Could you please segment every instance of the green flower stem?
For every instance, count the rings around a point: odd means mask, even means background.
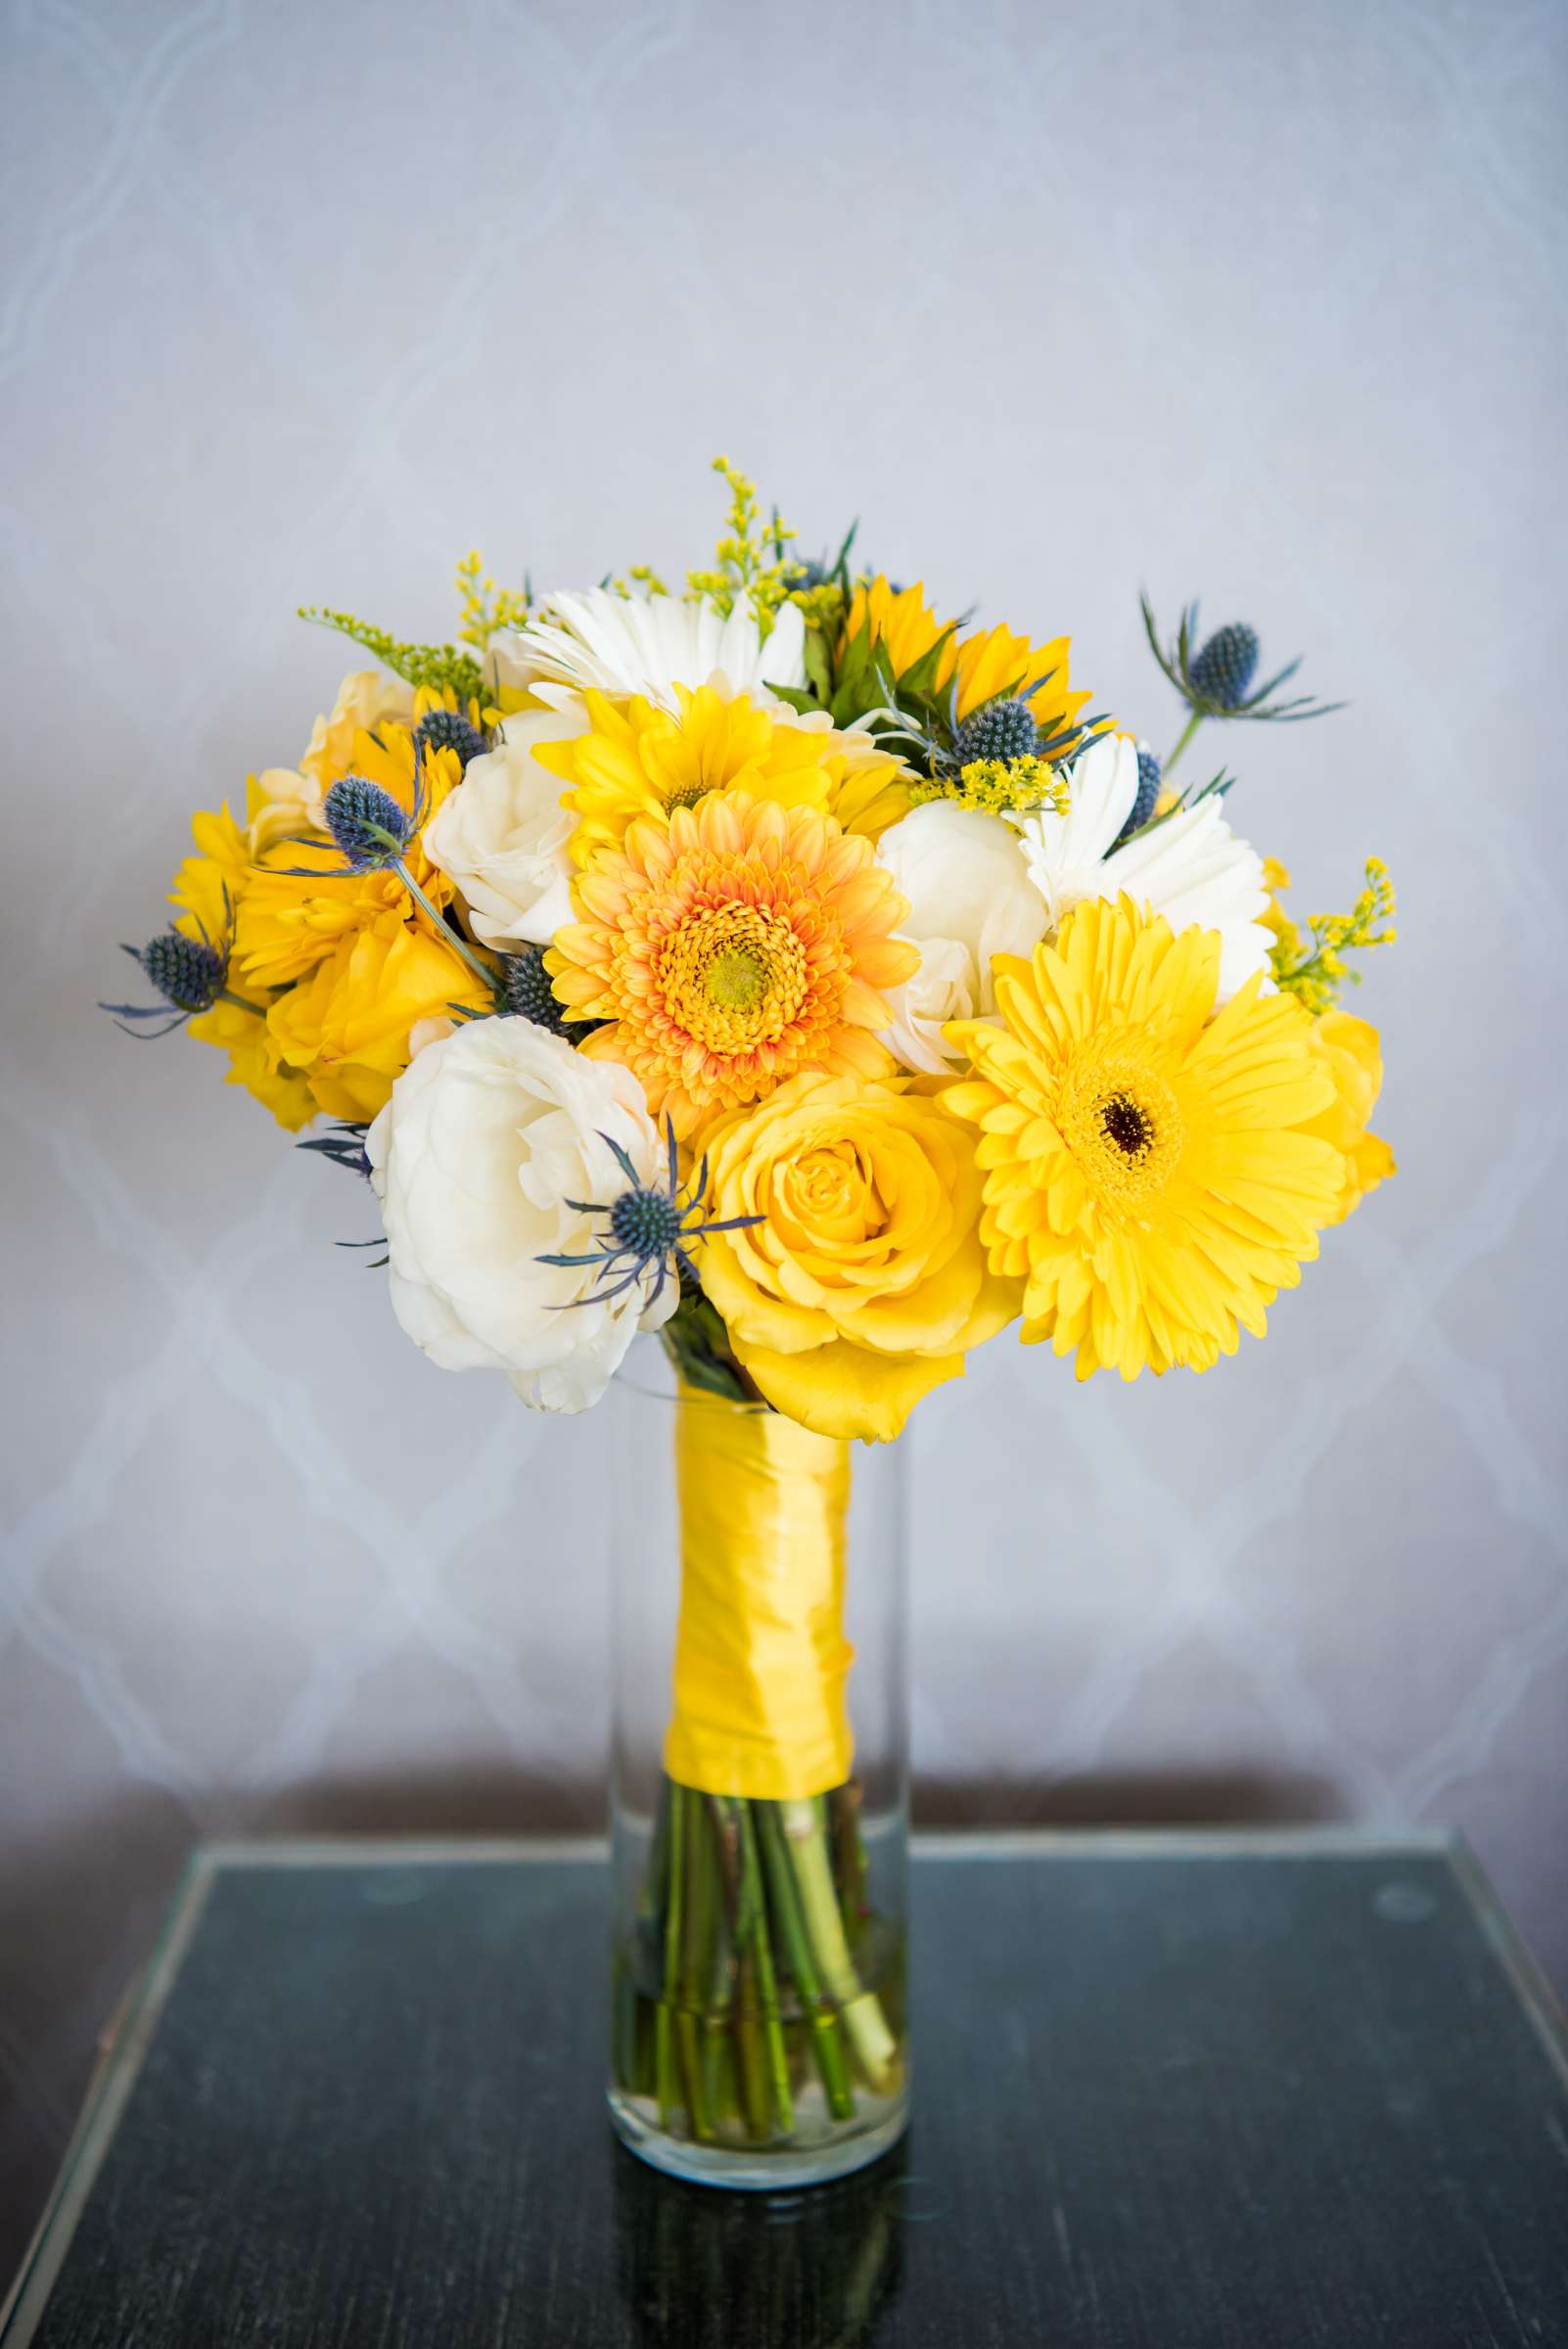
[[[813,2049],[832,2118],[853,2118],[854,2106],[837,2017],[825,1997],[798,1883],[780,1816],[795,1806],[758,1804],[757,1813],[762,1858],[775,1917],[801,2002],[810,2025]],[[804,1807],[815,1832],[814,1815],[808,1802]]]
[[[852,1782],[822,1799],[833,1853],[834,1868],[847,1935],[853,1948],[858,1940],[866,1911],[868,1890],[865,1852],[859,1829],[859,1786]]]
[[[737,1940],[746,1951],[755,1973],[765,2061],[773,2110],[781,2133],[787,2135],[795,2126],[788,2052],[780,2011],[776,1973],[769,1934],[756,1828],[752,1804],[737,1801],[741,1861],[741,1902],[745,1919],[744,1933],[737,1922]]]
[[[875,1994],[862,1988],[850,1954],[832,1873],[824,1819],[816,1804],[808,1799],[780,1803],[777,1808],[811,1952],[827,1995],[840,2009],[846,2030],[872,2090],[887,2095],[896,2087],[899,2073],[898,2048]]]
[[[1162,783],[1203,722],[1205,713],[1193,711],[1187,722],[1171,753],[1165,760],[1161,770]]]
[[[770,2131],[769,2077],[753,1943],[755,1893],[748,1880],[742,1844],[743,1803],[737,1798],[710,1795],[708,1802],[720,1867],[724,1898],[723,1920],[710,1991],[709,2032],[717,2037],[724,2056],[733,2066],[738,2103],[749,2136],[755,2142],[765,2139]]]
[[[704,1867],[706,1942],[698,1957],[704,1964],[702,2033],[702,2050],[705,2095],[711,2114],[720,2107],[725,2072],[732,2068],[733,2051],[729,2032],[734,1988],[734,1956],[728,1927],[733,1909],[733,1893],[728,1901],[722,1896],[733,1887],[737,1856],[728,1845],[722,1811],[715,1798],[700,1798],[701,1839],[706,1856]]]
[[[685,1815],[681,1788],[669,1786],[669,1818],[665,1920],[665,1940],[662,1993],[657,2008],[655,2035],[655,2077],[661,2128],[672,2128],[678,2097],[673,2041],[673,2019],[679,1995],[680,1925],[683,1906],[684,1843]]]
[[[676,2035],[685,2078],[691,2133],[698,2142],[711,2142],[713,2135],[713,2106],[708,2091],[701,2025],[707,1985],[706,1972],[713,1928],[716,1884],[712,1857],[704,1831],[704,1798],[687,1788],[676,1786],[673,1797],[685,1813],[683,1882],[681,1886],[681,1961]]]
[[[403,884],[437,929],[454,948],[480,979],[493,1001],[499,1001],[494,975],[487,970],[468,944],[447,922],[413,877],[405,859],[398,857],[393,867]]]
[[[739,1949],[736,1969],[736,2004],[733,2022],[740,2100],[747,2133],[753,2143],[764,2142],[772,2132],[770,2086],[764,2042],[757,2010],[760,2004],[755,1963],[750,1946]]]
[[[223,985],[217,989],[217,998],[233,1006],[253,1013],[259,1018],[266,1018],[266,1006],[249,1001]]]

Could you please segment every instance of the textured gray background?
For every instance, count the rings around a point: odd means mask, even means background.
[[[113,942],[152,931],[190,806],[242,792],[246,767],[296,759],[345,662],[290,613],[319,598],[435,633],[458,552],[569,584],[644,556],[676,571],[713,540],[715,448],[742,458],[817,545],[853,515],[888,570],[1039,632],[1071,627],[1082,676],[1163,744],[1176,714],[1138,640],[1135,588],[1247,617],[1354,712],[1316,727],[1232,735],[1243,826],[1296,868],[1302,903],[1345,902],[1369,846],[1395,867],[1406,941],[1362,991],[1391,1062],[1382,1117],[1404,1171],[1328,1248],[1268,1340],[1204,1380],[1076,1390],[1061,1365],[999,1343],[920,1416],[916,1438],[916,1756],[929,1817],[1351,1817],[1462,1824],[1548,1962],[1568,1969],[1568,1556],[1558,1347],[1564,1281],[1559,1001],[1566,15],[1559,5],[922,6],[98,5],[39,0],[5,10],[0,636],[7,665],[4,1186],[11,1321],[0,1657],[0,2267],[54,2163],[91,2047],[195,1833],[250,1826],[589,1822],[600,1763],[603,1574],[592,1422],[540,1423],[496,1384],[437,1374],[394,1330],[379,1279],[329,1245],[371,1226],[340,1174],[300,1160],[198,1045],[131,1045],[90,1009],[126,981]]]

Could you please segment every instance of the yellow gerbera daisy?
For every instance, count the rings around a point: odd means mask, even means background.
[[[641,1079],[653,1114],[672,1118],[678,1134],[689,1134],[705,1111],[752,1102],[803,1070],[880,1077],[894,1066],[875,1035],[892,1017],[880,990],[900,984],[918,968],[918,949],[892,935],[909,909],[870,847],[812,806],[790,807],[734,789],[710,793],[694,807],[676,806],[669,817],[637,816],[618,847],[601,848],[573,887],[577,921],[559,930],[544,961],[570,1019],[607,1021],[583,1041],[583,1052],[623,1062]]]
[[[1179,1363],[1202,1370],[1237,1348],[1238,1325],[1262,1337],[1267,1307],[1317,1253],[1317,1230],[1335,1219],[1345,1181],[1345,1158],[1330,1141],[1305,1128],[1333,1105],[1334,1085],[1302,1006],[1285,993],[1261,994],[1257,975],[1214,1017],[1221,945],[1220,935],[1191,927],[1178,934],[1126,898],[1083,902],[1029,959],[998,955],[992,967],[1002,1026],[954,1022],[945,1033],[977,1071],[945,1091],[948,1106],[983,1128],[976,1159],[987,1172],[981,1230],[993,1271],[1025,1278],[1023,1339],[1076,1354],[1079,1379],[1109,1366],[1129,1379]]]
[[[638,815],[662,817],[678,807],[691,807],[710,792],[739,789],[787,806],[807,806],[834,815],[846,830],[878,832],[906,811],[908,800],[898,761],[875,750],[868,737],[848,738],[829,729],[789,725],[743,694],[732,698],[711,687],[673,687],[678,709],[671,713],[639,696],[621,704],[594,690],[583,697],[589,725],[579,736],[539,746],[534,757],[568,785],[561,802],[578,817],[571,846],[575,862],[584,866],[599,848],[618,845]]]
[[[1088,691],[1069,691],[1070,639],[1062,635],[1039,646],[999,624],[984,632],[959,639],[956,622],[939,623],[926,604],[922,584],[895,592],[883,576],[854,590],[846,625],[847,643],[864,626],[886,649],[895,676],[901,676],[940,642],[943,646],[934,682],[943,691],[956,678],[958,719],[963,719],[983,704],[999,696],[1029,699],[1038,725],[1052,735],[1070,727],[1090,698]]]

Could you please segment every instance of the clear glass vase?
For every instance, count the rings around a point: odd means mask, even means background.
[[[757,1406],[681,1389],[655,1346],[640,1343],[613,1390],[612,2115],[622,2140],[652,2165],[692,2181],[760,2189],[816,2184],[865,2166],[896,2142],[907,2122],[909,2078],[905,2018],[907,1803],[904,1467],[899,1446],[839,1446]]]

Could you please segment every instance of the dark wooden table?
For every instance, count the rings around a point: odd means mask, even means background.
[[[1027,1836],[927,1843],[913,1871],[917,2120],[906,2145],[855,2180],[789,2196],[723,2195],[657,2177],[613,2143],[601,2103],[605,1881],[587,1849],[355,1843],[237,1847],[199,1854],[99,2079],[1,2331],[6,2349],[575,2349],[633,2343],[683,2349],[1013,2349],[1014,2344],[1145,2349],[1330,2349],[1568,2344],[1568,2051],[1550,2004],[1468,1856],[1441,1841],[1305,1835]]]

